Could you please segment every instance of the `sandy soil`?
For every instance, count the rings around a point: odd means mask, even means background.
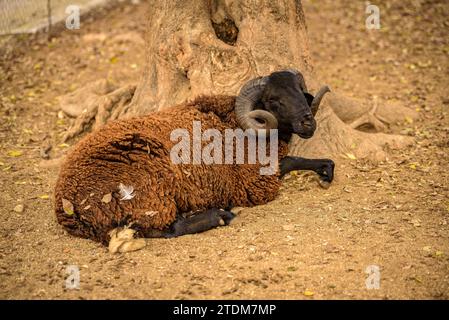
[[[316,70],[319,77],[333,89],[354,97],[401,103],[420,112],[421,121],[406,119],[392,127],[390,131],[415,136],[416,144],[408,149],[392,153],[387,162],[376,164],[343,156],[336,159],[336,181],[329,190],[320,189],[311,173],[300,173],[287,177],[279,198],[268,205],[243,210],[231,226],[169,240],[155,239],[142,251],[120,255],[111,255],[105,247],[91,241],[69,236],[56,222],[53,210],[52,194],[58,168],[41,159],[50,145],[50,159],[57,159],[71,148],[61,143],[61,137],[73,120],[58,114],[58,97],[95,80],[107,78],[118,85],[137,82],[144,62],[144,47],[141,42],[145,29],[145,3],[134,5],[127,4],[83,21],[80,31],[64,31],[48,43],[45,36],[20,36],[2,44],[0,70],[0,298],[51,299],[55,298],[86,299],[106,298],[145,299],[234,299],[238,298],[311,299],[449,299],[449,133],[448,62],[449,46],[447,14],[449,6],[446,1],[404,1],[380,2],[382,29],[369,31],[363,26],[366,17],[364,2],[306,0],[304,4]],[[66,267],[75,264],[80,268],[80,290],[70,290],[65,287]],[[380,269],[380,289],[367,290],[365,268],[376,264]]]

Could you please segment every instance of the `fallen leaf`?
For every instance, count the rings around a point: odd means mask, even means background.
[[[352,160],[356,160],[356,156],[351,153],[346,153],[347,158],[348,158]]]
[[[411,277],[410,279],[415,281],[419,283],[422,283],[422,280],[420,278],[416,277]]]
[[[436,251],[435,254],[436,257],[439,257],[444,255],[444,252],[442,251]]]
[[[22,151],[16,150],[11,150],[10,152],[9,150],[7,154],[11,157],[18,157],[22,155]]]
[[[70,146],[71,145],[69,145],[66,143],[61,143],[63,144],[59,144],[58,147],[61,148],[66,148]]]
[[[45,199],[43,200],[48,199],[49,199],[49,195],[45,194],[39,196],[40,199]]]
[[[102,199],[102,202],[107,203],[111,202],[112,198],[112,194],[110,193],[106,194],[105,194]]]
[[[305,290],[303,294],[306,296],[309,296],[310,297],[314,295],[314,292],[309,290]]]
[[[110,253],[122,252],[122,253],[134,251],[141,249],[146,246],[146,240],[142,238],[134,239],[134,233],[137,231],[125,227],[124,229],[118,228],[114,229],[109,232],[110,237],[111,237],[108,248]]]
[[[64,212],[68,215],[73,215],[74,213],[74,207],[72,203],[68,200],[63,198],[62,200],[63,208]]]

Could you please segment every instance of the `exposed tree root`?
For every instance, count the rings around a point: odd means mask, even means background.
[[[135,85],[130,85],[117,89],[111,85],[104,81],[100,81],[80,89],[68,97],[61,99],[61,109],[69,115],[77,117],[73,125],[63,137],[64,142],[82,133],[92,127],[93,131],[104,125],[108,120],[114,120],[124,115],[127,111],[128,105],[132,98],[136,87]],[[77,104],[69,103],[77,100]],[[104,95],[98,95],[103,92],[107,93]]]
[[[337,159],[341,156],[348,158],[355,157],[361,159],[367,159],[374,162],[386,160],[387,156],[387,149],[401,149],[413,143],[414,139],[408,136],[380,133],[368,133],[357,130],[342,121],[328,104],[324,104],[318,114],[318,128],[315,134],[311,139],[305,140],[296,138],[291,142],[290,153],[294,155],[299,155],[307,157],[318,158],[327,157]]]
[[[368,104],[355,99],[349,99],[341,95],[333,94],[327,97],[326,101],[317,115],[318,129],[313,138],[306,140],[295,138],[291,144],[291,154],[309,157],[325,157],[334,158],[340,156],[352,156],[371,160],[375,162],[385,160],[387,156],[386,149],[399,149],[413,143],[413,139],[406,136],[379,133],[387,130],[389,124],[404,120],[405,117],[417,118],[417,113],[407,108],[396,106],[380,111],[380,106],[378,102],[373,102],[370,109],[366,112]],[[103,125],[108,121],[122,117],[129,113],[130,103],[136,88],[133,84],[117,89],[105,81],[99,81],[77,91],[62,100],[67,104],[61,104],[61,109],[71,115],[79,115],[73,125],[62,139],[66,141],[91,128],[95,130]],[[377,133],[369,133],[357,130],[369,124]],[[76,106],[72,101],[85,101]],[[396,108],[405,111],[405,115],[398,112]],[[88,98],[82,99],[82,95]]]
[[[66,114],[71,117],[76,117],[80,116],[83,112],[87,110],[90,105],[96,103],[99,98],[117,89],[113,84],[108,81],[104,79],[96,81],[74,91],[59,98],[60,105],[60,109]]]
[[[414,120],[419,118],[418,112],[409,108],[403,106],[399,103],[383,103],[376,99],[372,101],[363,100],[354,98],[350,98],[344,95],[336,93],[333,93],[328,96],[330,106],[331,106],[337,116],[344,122],[349,124],[352,128],[361,130],[372,129],[366,131],[385,132],[391,125],[403,122],[408,118]]]
[[[371,125],[378,132],[382,132],[386,130],[387,128],[385,124],[388,123],[388,120],[384,118],[375,115],[378,106],[376,102],[373,107],[368,112],[364,114],[360,117],[349,124],[351,128],[356,129],[365,125]]]

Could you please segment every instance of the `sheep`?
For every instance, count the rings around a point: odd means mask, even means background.
[[[61,167],[55,190],[55,211],[58,222],[72,235],[97,241],[109,246],[113,252],[129,250],[120,248],[122,242],[111,244],[122,235],[129,242],[136,238],[174,237],[200,232],[228,224],[236,216],[230,211],[233,206],[248,207],[267,203],[275,199],[281,184],[281,177],[291,170],[314,170],[325,184],[333,180],[334,164],[331,159],[308,159],[288,156],[288,142],[294,133],[305,139],[312,137],[317,126],[314,118],[323,95],[330,90],[325,86],[319,90],[315,97],[308,93],[301,73],[295,70],[283,70],[251,80],[243,86],[238,96],[201,96],[189,102],[144,116],[110,122],[98,130],[87,135],[75,145]],[[268,141],[273,137],[266,135],[276,129],[279,139],[276,150],[278,167],[274,175],[260,175],[261,163],[225,164],[198,164],[184,163],[174,164],[171,157],[171,151],[176,144],[171,138],[173,131],[182,128],[192,134],[192,124],[199,120],[203,129],[215,129],[222,133],[227,129],[250,129]],[[139,242],[138,249],[145,244]]]

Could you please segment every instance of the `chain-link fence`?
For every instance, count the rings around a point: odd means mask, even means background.
[[[0,0],[0,35],[23,33],[32,33],[43,29],[47,29],[53,24],[65,19],[68,15],[66,9],[71,5],[79,6],[80,10],[85,12],[94,7],[115,0]]]

